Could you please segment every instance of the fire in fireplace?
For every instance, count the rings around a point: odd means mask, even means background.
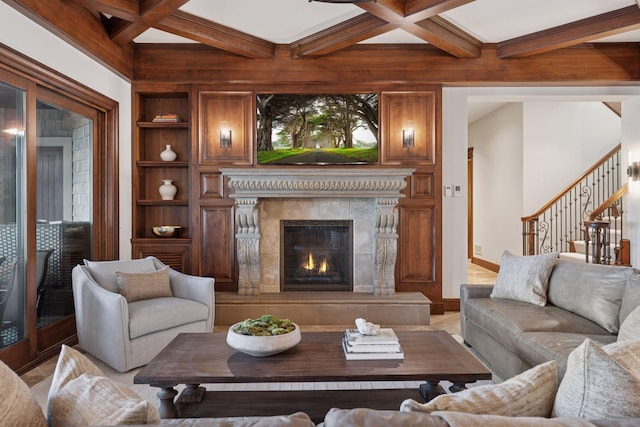
[[[280,222],[281,227],[281,267],[280,271],[281,285],[281,291],[353,291],[353,245],[352,220],[284,220]]]

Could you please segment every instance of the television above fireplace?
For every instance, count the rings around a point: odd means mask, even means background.
[[[258,165],[344,165],[375,164],[379,162],[378,144],[379,134],[378,93],[342,94],[283,94],[264,93],[256,95],[257,122],[257,155]]]

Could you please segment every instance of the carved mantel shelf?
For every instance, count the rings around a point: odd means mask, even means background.
[[[373,293],[379,295],[390,295],[395,293],[395,284],[394,273],[397,251],[398,199],[405,196],[400,192],[407,186],[406,178],[411,176],[414,170],[409,168],[349,169],[320,167],[322,168],[281,168],[277,169],[231,168],[221,168],[221,174],[229,179],[229,186],[233,192],[229,197],[236,199],[237,246],[237,258],[239,265],[238,293],[242,295],[258,295],[260,290],[260,266],[259,243],[260,235],[259,218],[257,206],[260,198],[332,198],[339,197],[362,198],[374,198],[377,208],[377,218],[374,232],[375,242],[374,276]]]
[[[220,170],[223,175],[230,178],[229,185],[235,192],[229,196],[233,198],[302,197],[361,197],[394,198],[404,197],[401,192],[406,186],[406,178],[412,175],[414,169],[354,169],[332,168],[293,168],[271,169],[255,169],[225,168]]]

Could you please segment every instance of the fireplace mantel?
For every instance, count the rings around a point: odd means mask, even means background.
[[[260,199],[265,198],[373,198],[377,208],[375,228],[373,232],[375,240],[374,271],[373,293],[377,295],[390,295],[395,293],[395,281],[394,274],[397,250],[398,201],[407,185],[406,178],[413,174],[414,169],[404,168],[313,168],[293,168],[272,169],[268,168],[222,168],[221,172],[224,177],[229,179],[228,184],[233,193],[228,196],[236,200],[236,250],[239,269],[238,294],[243,295],[258,295],[260,291],[260,234],[259,215],[257,207]]]
[[[405,197],[400,193],[406,186],[406,178],[412,175],[415,169],[357,169],[327,168],[293,168],[271,169],[221,168],[222,175],[230,178],[229,185],[235,192],[229,196],[233,198],[302,197],[361,197],[394,198]]]

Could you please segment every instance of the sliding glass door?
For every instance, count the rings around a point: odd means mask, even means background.
[[[36,154],[37,176],[35,196],[36,206],[36,254],[37,268],[36,283],[37,289],[36,308],[39,350],[46,349],[72,330],[74,310],[71,274],[73,267],[87,259],[92,259],[91,247],[93,214],[93,158],[94,112],[84,106],[39,87],[36,105]]]
[[[74,345],[77,341],[71,270],[84,259],[105,260],[117,258],[118,238],[118,169],[116,128],[118,104],[89,89],[39,66],[0,46],[0,360],[20,373],[57,354],[62,344]]]
[[[26,107],[26,90],[0,81],[0,128],[2,132],[0,136],[0,320],[0,349],[9,346],[27,338],[26,317],[27,292],[25,268],[26,264],[26,195],[27,191],[25,121]]]

